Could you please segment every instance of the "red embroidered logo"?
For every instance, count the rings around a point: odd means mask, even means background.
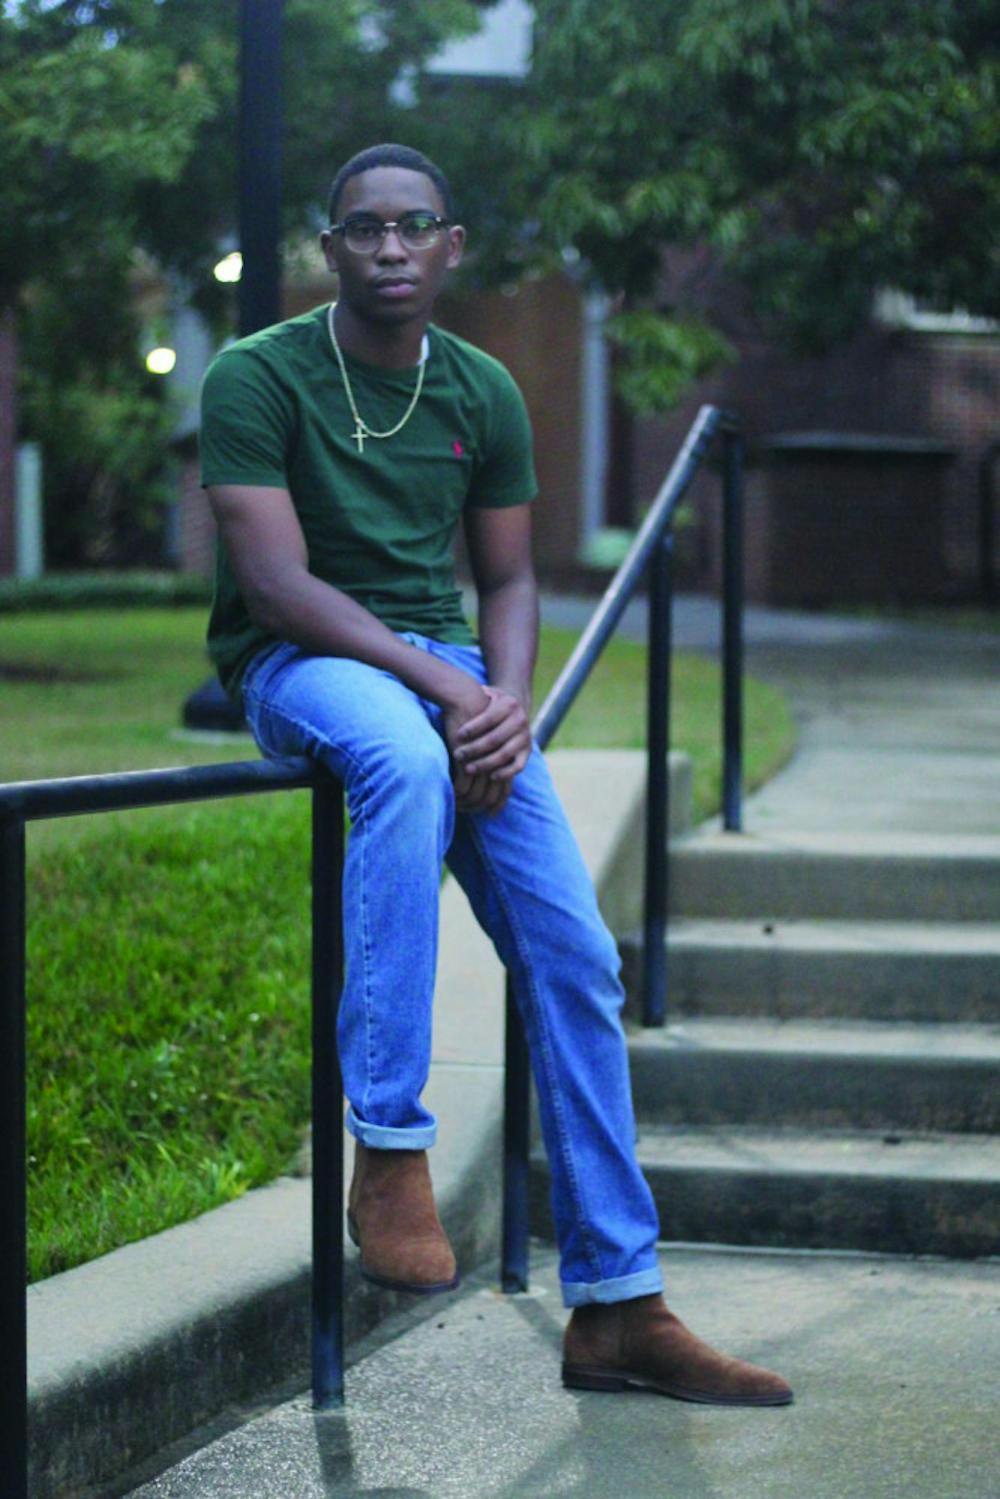
[[[456,439],[453,443],[453,451],[456,457],[462,457],[464,453],[464,449],[462,443]]]

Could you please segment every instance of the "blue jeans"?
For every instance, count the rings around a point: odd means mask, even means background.
[[[456,813],[440,710],[388,673],[351,659],[313,656],[282,644],[252,660],[243,685],[247,718],[261,750],[270,756],[308,755],[326,764],[344,783],[352,822],[344,869],[345,978],[338,1035],[350,1133],[371,1148],[425,1149],[436,1141],[436,1121],[420,1102],[429,1071],[441,868],[446,861],[510,974],[526,1029],[550,1174],[565,1305],[627,1300],[662,1289],[655,1247],[659,1227],[655,1205],[634,1157],[635,1129],[621,1011],[618,952],[598,910],[594,889],[537,746],[499,814]],[[480,650],[406,633],[408,641],[484,682],[486,675]]]

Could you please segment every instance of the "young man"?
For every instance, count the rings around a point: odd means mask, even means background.
[[[447,861],[513,977],[529,1043],[552,1179],[564,1300],[573,1309],[564,1350],[565,1383],[604,1390],[641,1386],[712,1403],[785,1404],[792,1392],[779,1376],[712,1351],[673,1317],[662,1301],[656,1208],[636,1162],[617,952],[528,724],[539,610],[530,554],[530,505],[535,493],[529,422],[515,383],[495,360],[429,323],[436,295],[465,244],[446,179],[430,161],[405,147],[388,145],[352,157],[334,179],[322,249],[338,281],[338,302],[241,340],[214,360],[203,395],[203,476],[223,540],[208,638],[221,678],[241,700],[263,753],[315,755],[344,780],[352,821],[344,874],[346,974],[338,1041],[356,1157],[347,1218],[366,1275],[378,1284],[425,1294],[456,1285],[456,1263],[434,1205],[426,1156],[437,1126],[420,1101],[429,1066],[440,869]],[[479,601],[478,645],[463,616],[451,561],[451,537],[462,520]]]

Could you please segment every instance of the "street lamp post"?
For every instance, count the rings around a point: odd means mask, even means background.
[[[239,242],[242,255],[242,272],[238,286],[239,333],[242,337],[279,321],[281,314],[280,251],[282,124],[281,79],[280,67],[283,0],[241,0],[240,21],[239,194]],[[185,727],[200,730],[241,730],[246,728],[241,710],[230,701],[214,676],[189,695],[182,710]]]
[[[279,263],[282,147],[281,46],[283,0],[241,0],[241,82],[239,128],[239,235],[243,261],[242,276],[239,285],[239,333],[243,337],[281,319]]]

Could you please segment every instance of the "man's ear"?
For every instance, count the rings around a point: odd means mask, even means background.
[[[321,232],[319,237],[327,268],[332,272],[336,272],[337,268],[335,258],[335,236],[327,229]]]
[[[449,251],[446,265],[449,270],[457,267],[462,259],[466,240],[466,231],[462,225],[453,225],[449,230]]]

